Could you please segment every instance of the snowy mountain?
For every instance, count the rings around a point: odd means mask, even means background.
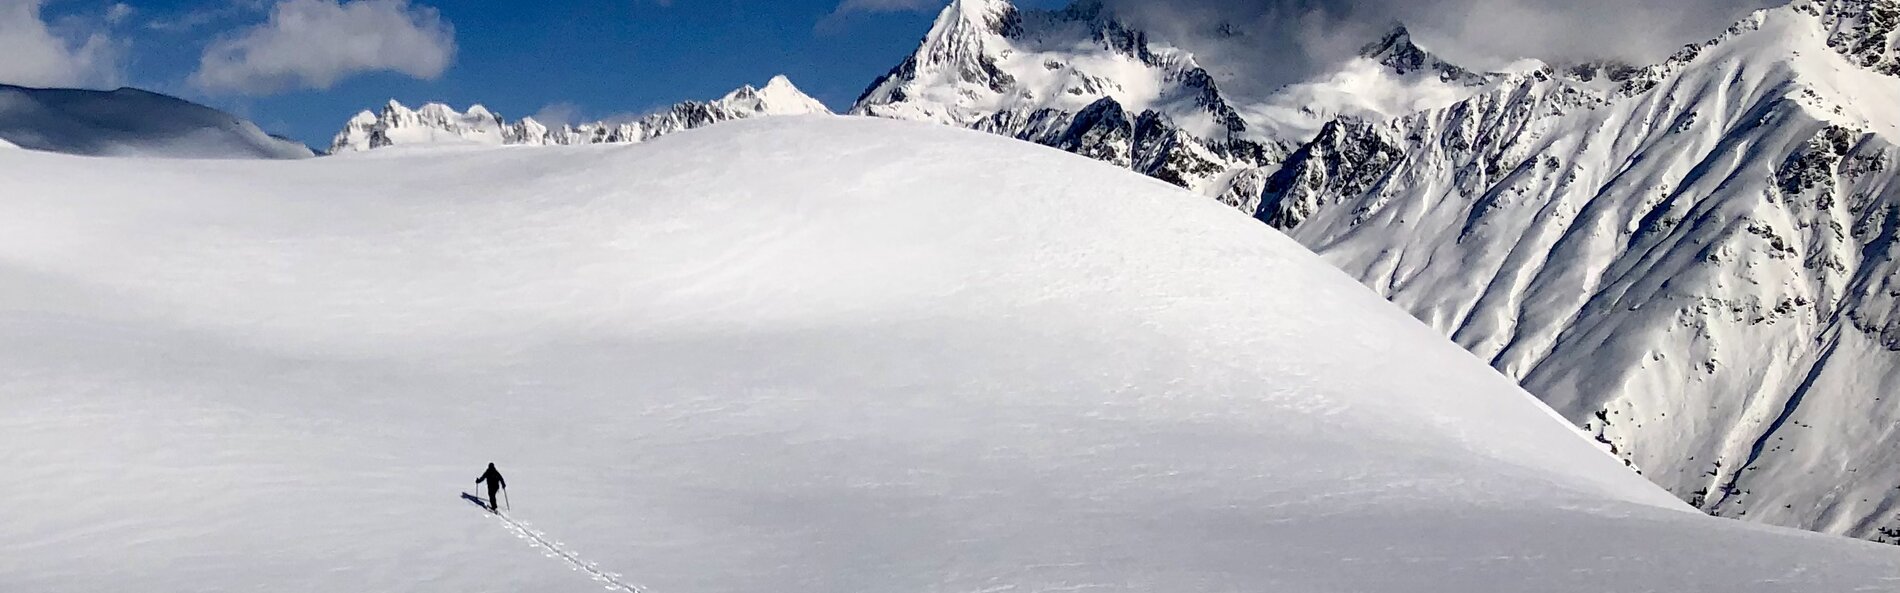
[[[823,104],[803,93],[784,76],[775,77],[761,89],[747,85],[717,100],[706,102],[688,101],[656,113],[626,122],[601,122],[552,128],[529,117],[511,122],[477,104],[464,113],[440,103],[429,103],[414,111],[393,100],[379,112],[363,111],[351,119],[333,141],[330,153],[363,151],[393,145],[558,145],[643,142],[662,135],[722,122],[755,117],[831,113]]]
[[[1470,72],[1446,63],[1415,45],[1402,25],[1326,76],[1260,96],[1235,96],[1222,90],[1221,77],[1200,64],[1191,53],[1127,24],[1097,0],[1081,0],[1062,10],[1022,10],[1007,0],[955,0],[942,12],[914,54],[871,84],[850,112],[855,114],[941,123],[988,131],[1079,153],[1218,197],[1229,193],[1237,178],[1256,179],[1336,117],[1382,118],[1448,105],[1516,76]],[[1242,181],[1240,193],[1257,192],[1259,186]]]
[[[1893,205],[1900,133],[1900,3],[1893,0],[1807,0],[1752,15],[1718,38],[1648,67],[1609,63],[1550,65],[1528,59],[1496,73],[1466,69],[1429,53],[1401,25],[1329,73],[1256,96],[1222,90],[1259,86],[1121,22],[1092,0],[1057,11],[1021,10],[1002,0],[958,0],[942,13],[916,53],[871,86],[853,113],[945,123],[1029,140],[1111,163],[1215,197],[1283,230],[1513,377],[1676,495],[1714,514],[1900,542],[1900,462],[1891,461],[1900,406],[1887,400],[1900,360],[1900,288],[1889,288]]]
[[[1894,56],[1900,1],[1838,0],[1795,4],[1754,13],[1711,42],[1687,47],[1664,63],[1642,68],[1585,66],[1551,70],[1449,106],[1383,122],[1336,120],[1268,179],[1254,209],[1260,219],[1282,229],[1511,376],[1666,488],[1712,514],[1900,542],[1900,400],[1900,289],[1895,240],[1900,218],[1900,81]]]
[[[793,117],[730,123],[637,145],[389,154],[384,158],[274,162],[98,160],[23,151],[0,152],[9,190],[0,217],[0,465],[21,487],[0,489],[0,588],[9,591],[573,591],[591,585],[629,592],[1096,590],[1110,591],[1705,592],[1882,590],[1900,578],[1893,547],[1702,516],[1629,471],[1509,381],[1293,242],[1228,208],[1132,173],[983,133],[868,118]],[[510,511],[494,517],[458,498],[489,460],[508,478]]]
[[[1246,123],[1222,94],[1213,78],[1184,50],[1148,42],[1147,35],[1116,20],[1099,2],[1081,2],[1061,11],[1021,10],[1006,0],[956,0],[944,9],[916,52],[870,86],[852,109],[853,114],[924,121],[969,127],[1053,146],[1187,186],[1199,185],[1235,164],[1274,160],[1285,148],[1250,134]]]
[[[0,84],[0,148],[19,148],[93,156],[144,156],[182,158],[300,158],[314,156],[307,146],[266,134],[254,124],[221,111],[165,95],[129,88],[107,91],[29,88]]]

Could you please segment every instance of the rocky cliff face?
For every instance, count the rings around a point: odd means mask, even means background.
[[[1887,75],[1900,75],[1900,3],[1892,0],[1834,0],[1802,5],[1798,10],[1820,19],[1827,33],[1827,45],[1858,66]]]

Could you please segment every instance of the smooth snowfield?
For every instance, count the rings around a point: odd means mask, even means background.
[[[1076,591],[1888,591],[1900,586],[1900,554],[1891,547],[1704,517],[1623,468],[1498,374],[1292,242],[1225,206],[1105,164],[981,133],[905,122],[802,116],[730,123],[638,145],[472,151],[285,162],[100,160],[15,150],[0,158],[0,422],[0,591],[587,591],[602,587],[577,562],[652,593]],[[546,554],[459,497],[491,460],[512,485],[513,516],[560,552]]]

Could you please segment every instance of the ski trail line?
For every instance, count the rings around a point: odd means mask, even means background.
[[[604,571],[594,564],[583,559],[560,543],[550,540],[544,533],[532,528],[528,524],[499,513],[488,513],[490,517],[500,520],[503,526],[512,532],[519,538],[528,540],[530,545],[544,550],[548,556],[561,559],[573,569],[589,574],[594,580],[603,584],[605,589],[612,591],[622,591],[626,593],[648,593],[646,588],[623,582],[621,574]]]

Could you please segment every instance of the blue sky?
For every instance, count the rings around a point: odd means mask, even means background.
[[[760,84],[780,72],[833,108],[846,107],[869,82],[909,54],[945,0],[823,0],[568,0],[546,1],[457,0],[0,0],[0,50],[39,42],[30,59],[0,67],[0,82],[41,86],[134,86],[180,96],[248,116],[268,129],[322,148],[348,116],[392,98],[411,104],[440,100],[461,108],[478,101],[507,116],[545,114],[590,119],[648,111],[682,100],[714,98],[744,83]],[[1063,4],[1051,0],[1021,2],[1025,7]]]
[[[715,98],[743,84],[759,84],[780,73],[835,109],[846,107],[865,86],[909,53],[947,0],[0,0],[0,84],[100,88],[131,86],[172,94],[232,111],[276,132],[322,148],[350,115],[393,98],[411,105],[437,100],[462,108],[477,101],[510,118],[532,114],[557,123],[644,113],[682,100]],[[1746,10],[1780,0],[1142,0],[1107,0],[1139,25],[1160,32],[1205,31],[1232,25],[1253,32],[1235,64],[1259,66],[1255,81],[1288,82],[1306,73],[1305,68],[1349,55],[1401,18],[1442,54],[1462,58],[1653,59],[1720,30]],[[1058,7],[1068,0],[1016,0],[1024,8]]]

